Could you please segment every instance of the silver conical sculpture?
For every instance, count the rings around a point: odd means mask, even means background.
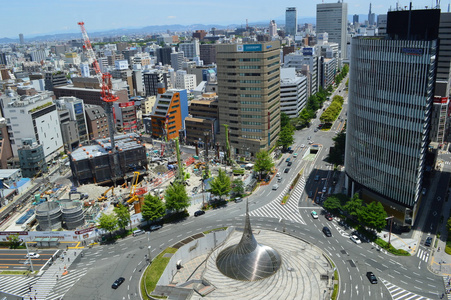
[[[239,280],[250,281],[259,280],[270,276],[277,272],[281,264],[281,257],[277,251],[270,247],[258,244],[252,232],[248,211],[248,203],[246,200],[246,210],[245,225],[242,238],[238,244],[228,247],[220,252],[216,260],[216,264],[219,270],[225,275],[233,279]]]

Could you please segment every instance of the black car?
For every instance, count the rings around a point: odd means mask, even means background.
[[[199,210],[195,212],[194,215],[195,217],[205,214],[205,211],[201,210]]]
[[[287,166],[291,166],[292,164],[292,162],[291,161],[287,163]]]
[[[125,278],[121,277],[120,277],[113,283],[112,287],[113,289],[117,289],[125,280]]]
[[[289,149],[288,151],[291,155],[294,151],[293,149]]]
[[[430,247],[432,242],[432,237],[427,237],[425,242],[425,246]]]
[[[369,280],[372,284],[377,284],[377,279],[373,272],[367,272],[366,275]]]
[[[284,171],[284,173],[288,173],[290,170],[290,168],[285,168]]]
[[[324,234],[328,237],[331,237],[332,236],[331,232],[329,228],[325,226],[322,230]]]

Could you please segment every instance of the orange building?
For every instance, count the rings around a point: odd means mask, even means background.
[[[184,121],[188,114],[188,99],[186,90],[174,89],[166,90],[161,86],[158,90],[157,98],[151,114],[152,134],[152,138],[162,138],[168,140],[178,137],[181,130],[185,131]]]

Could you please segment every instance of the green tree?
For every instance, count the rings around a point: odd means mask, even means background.
[[[263,172],[268,172],[273,168],[274,164],[274,163],[268,152],[264,150],[260,150],[260,151],[256,153],[256,157],[255,161],[254,168],[255,171],[260,173],[260,177],[261,179]]]
[[[99,228],[103,229],[111,234],[117,227],[118,225],[118,221],[116,216],[112,214],[108,214],[102,213],[98,221],[99,224],[98,227]]]
[[[290,119],[288,115],[286,113],[282,112],[281,111],[280,120],[280,124],[281,128],[282,128],[290,124]]]
[[[223,195],[228,195],[231,190],[231,182],[229,177],[227,176],[225,171],[221,169],[219,169],[219,173],[217,177],[216,177],[211,181],[210,182],[211,193],[214,195],[219,196],[221,200]]]
[[[279,138],[277,142],[278,147],[279,146],[281,146],[285,149],[286,149],[291,145],[294,143],[294,138],[293,136],[294,132],[290,125],[283,127],[279,134]]]
[[[151,195],[149,192],[144,198],[144,202],[141,213],[142,213],[143,218],[148,221],[153,221],[157,220],[161,218],[165,215],[165,208],[164,204],[161,199],[157,196]]]
[[[117,220],[118,227],[125,231],[126,226],[130,224],[130,213],[128,209],[128,208],[121,204],[120,204],[112,210],[114,211],[114,212],[116,216]]]
[[[353,197],[344,205],[344,209],[351,217],[356,218],[357,218],[359,214],[362,207],[363,200],[359,198],[359,197],[358,193],[355,193]]]
[[[335,213],[339,212],[340,209],[342,209],[341,201],[340,198],[334,195],[329,197],[324,201],[323,206],[326,210],[331,212]]]
[[[166,202],[166,207],[168,210],[172,210],[179,211],[189,207],[190,203],[189,202],[189,197],[183,184],[176,181],[175,181],[166,189],[164,197]]]
[[[8,236],[9,246],[10,249],[16,249],[20,246],[21,242],[20,237],[19,239],[19,234],[12,234]]]
[[[235,195],[236,196],[241,197],[244,193],[244,182],[240,179],[235,179],[232,183],[232,191]]]
[[[386,225],[386,221],[387,215],[381,203],[379,202],[372,202],[367,205],[362,207],[359,213],[358,218],[359,222],[363,224],[367,227],[375,230],[379,233]]]

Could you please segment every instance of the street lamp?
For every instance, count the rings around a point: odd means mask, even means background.
[[[149,244],[148,249],[148,258],[147,258],[149,262],[149,265],[152,259],[151,258],[151,247]]]
[[[34,270],[31,258],[28,247],[27,243],[24,239],[24,242],[26,247],[28,260],[30,264],[31,268],[31,272],[34,272]]]
[[[394,216],[393,215],[391,216],[386,218],[386,220],[390,219],[391,220],[390,225],[389,235],[388,246],[390,246],[391,240],[391,236],[393,221]]]

